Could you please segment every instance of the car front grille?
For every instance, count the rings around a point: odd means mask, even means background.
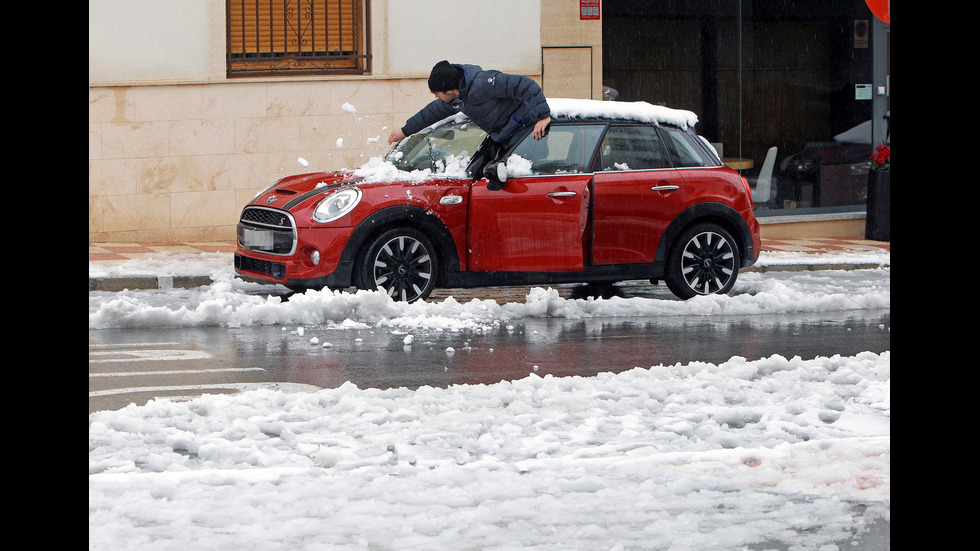
[[[237,228],[238,240],[239,245],[247,250],[276,255],[290,255],[295,252],[296,238],[296,227],[292,216],[286,211],[264,207],[246,207],[243,211]]]
[[[235,270],[243,270],[267,275],[277,279],[284,279],[286,271],[285,264],[281,263],[258,259],[236,254],[234,257]]]

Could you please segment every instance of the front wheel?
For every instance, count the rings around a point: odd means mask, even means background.
[[[694,226],[682,232],[668,257],[664,279],[669,289],[678,297],[686,300],[697,295],[720,294],[727,293],[735,283],[740,263],[740,257],[738,247],[734,239],[726,230],[715,224],[706,223]]]
[[[358,267],[359,287],[383,290],[395,300],[411,302],[428,297],[434,287],[438,265],[433,246],[427,237],[420,232],[411,228],[399,228],[385,232],[371,242]]]

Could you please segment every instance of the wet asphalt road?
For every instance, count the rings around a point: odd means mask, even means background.
[[[486,384],[523,378],[529,375],[578,376],[694,361],[721,363],[736,355],[752,360],[777,354],[808,359],[818,356],[851,355],[867,350],[878,352],[890,350],[890,310],[771,315],[644,318],[590,318],[586,319],[526,318],[475,331],[419,330],[369,326],[336,330],[321,326],[300,328],[275,326],[93,330],[89,331],[90,411],[121,408],[132,402],[140,405],[157,396],[188,397],[276,385],[282,388],[335,388],[349,381],[361,388],[378,388]]]

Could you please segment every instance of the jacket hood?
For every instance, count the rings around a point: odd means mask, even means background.
[[[464,83],[462,89],[468,89],[471,85],[476,75],[483,71],[482,67],[474,64],[453,64],[453,66],[461,70],[464,76]]]

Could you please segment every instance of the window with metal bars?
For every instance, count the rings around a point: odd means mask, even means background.
[[[360,74],[370,72],[370,56],[367,37],[369,29],[369,0],[227,0],[227,76],[263,76],[281,74]]]

